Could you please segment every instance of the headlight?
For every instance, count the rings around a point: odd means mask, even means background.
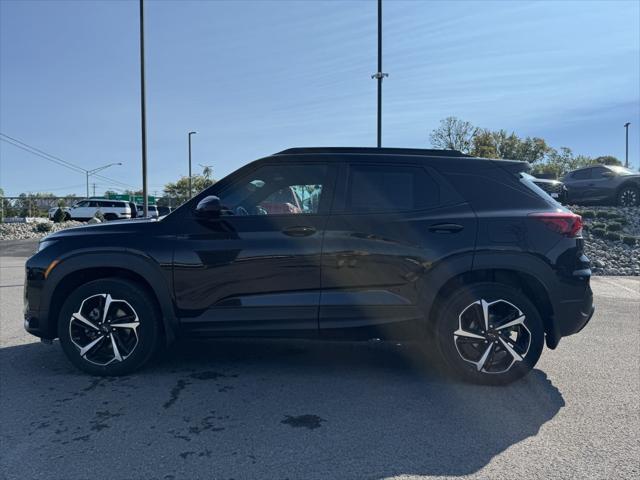
[[[50,246],[56,242],[53,240],[43,240],[39,242],[37,252],[39,252]]]

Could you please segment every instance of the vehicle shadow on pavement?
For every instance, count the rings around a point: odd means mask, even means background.
[[[58,347],[30,344],[0,349],[3,474],[5,478],[85,478],[90,471],[93,478],[379,478],[405,474],[459,476],[475,473],[503,451],[535,434],[565,406],[562,395],[542,371],[536,370],[519,382],[506,387],[482,387],[449,380],[427,365],[414,347],[393,344],[234,340],[182,342],[166,352],[163,358],[136,375],[117,378],[94,378],[78,372],[66,360]],[[96,469],[95,452],[100,452],[100,468]]]

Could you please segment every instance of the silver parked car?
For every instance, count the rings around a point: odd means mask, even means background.
[[[621,206],[640,206],[640,174],[622,166],[595,165],[575,170],[566,174],[562,180],[567,188],[568,202],[573,203],[588,203],[613,204]]]

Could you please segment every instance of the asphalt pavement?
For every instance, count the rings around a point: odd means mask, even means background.
[[[3,249],[0,259],[0,479],[356,479],[453,477],[507,479],[572,478],[615,479],[640,478],[640,278],[598,277],[593,279],[597,311],[590,324],[579,334],[562,340],[557,350],[545,350],[537,368],[526,378],[507,387],[483,387],[451,381],[437,373],[410,345],[371,343],[316,343],[308,341],[193,341],[180,343],[139,373],[128,377],[103,379],[84,375],[67,362],[58,344],[44,345],[22,331],[23,258],[18,250]]]

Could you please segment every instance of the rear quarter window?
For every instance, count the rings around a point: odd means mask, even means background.
[[[424,168],[417,166],[378,165],[355,165],[350,166],[345,208],[348,212],[363,213],[405,211],[418,210],[435,207],[439,204],[440,192],[438,183],[428,175]]]

